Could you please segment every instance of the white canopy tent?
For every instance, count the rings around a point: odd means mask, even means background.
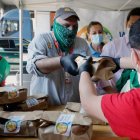
[[[21,3],[24,9],[34,10],[49,11],[54,11],[60,7],[67,6],[74,8],[92,9],[99,10],[119,11],[123,10],[127,10],[131,9],[135,7],[139,7],[140,5],[140,0],[2,0],[2,3],[16,5],[18,8],[19,6],[19,1],[21,1]]]
[[[19,9],[20,29],[20,36],[19,34],[20,42],[20,85],[23,85],[23,78],[22,61],[22,29],[22,9],[34,10],[43,11],[57,11],[55,10],[61,7],[67,6],[76,9],[90,9],[106,11],[124,11],[129,10],[135,7],[140,7],[140,0],[1,0],[1,4],[2,3],[10,5],[16,5]]]

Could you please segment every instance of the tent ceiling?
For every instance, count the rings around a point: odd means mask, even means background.
[[[140,0],[21,0],[22,3],[24,8],[26,9],[33,10],[50,11],[54,11],[58,8],[60,7],[67,6],[74,8],[95,9],[93,10],[109,10],[113,11],[120,10],[127,10],[131,9],[135,7],[140,7]],[[2,2],[2,3],[11,5],[12,4],[18,6],[19,0],[1,0]]]

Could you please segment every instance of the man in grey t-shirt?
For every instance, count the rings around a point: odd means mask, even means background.
[[[63,61],[65,61],[65,57],[71,54],[80,54],[85,56],[90,54],[89,53],[88,46],[85,40],[76,36],[78,28],[78,22],[79,18],[75,11],[72,9],[68,7],[64,7],[57,10],[55,15],[53,27],[53,31],[48,33],[44,33],[37,36],[33,39],[28,48],[28,54],[27,69],[28,73],[32,73],[33,75],[31,82],[30,89],[30,95],[36,95],[41,96],[48,95],[49,97],[50,104],[60,105],[61,104],[65,104],[69,101],[78,102],[80,101],[79,94],[78,86],[79,84],[79,75],[75,74],[77,76],[73,76],[66,72],[63,68],[62,63],[60,63],[61,58],[63,57]]]

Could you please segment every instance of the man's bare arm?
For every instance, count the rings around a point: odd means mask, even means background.
[[[120,59],[120,67],[124,69],[130,68],[131,69],[132,68],[133,70],[134,66],[133,63],[130,57],[123,57],[121,58]]]
[[[41,59],[36,61],[35,63],[38,69],[43,73],[49,73],[56,70],[61,68],[60,59],[60,57],[56,57],[52,58],[47,58]]]
[[[102,120],[107,122],[107,121],[102,111],[101,104],[102,96],[97,96],[96,89],[94,85],[91,80],[90,76],[88,72],[82,72],[81,74],[79,86],[80,94],[81,102],[83,107],[88,114]]]

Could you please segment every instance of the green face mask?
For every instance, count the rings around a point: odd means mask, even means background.
[[[56,21],[55,19],[53,27],[54,33],[55,36],[60,46],[60,49],[64,52],[68,52],[70,48],[74,42],[75,36],[76,38],[77,30],[78,29],[74,30],[70,30],[57,22]]]

